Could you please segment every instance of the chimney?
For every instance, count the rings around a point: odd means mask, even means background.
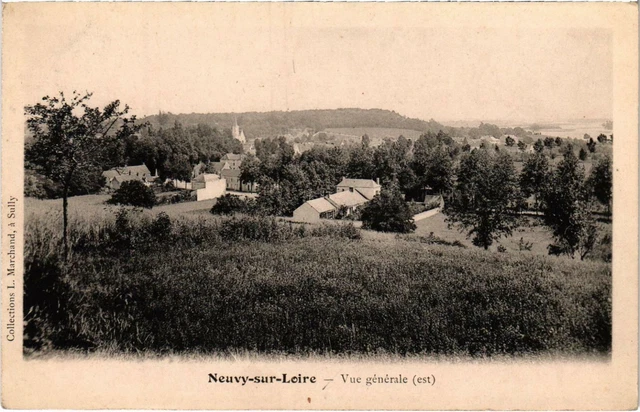
[[[380,177],[376,178],[376,182],[379,186],[380,184],[380,178],[378,178]]]

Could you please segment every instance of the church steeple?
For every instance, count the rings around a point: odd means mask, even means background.
[[[237,116],[234,116],[234,124],[232,127],[232,137],[244,143],[246,142],[246,138],[243,131],[239,126],[237,122]]]

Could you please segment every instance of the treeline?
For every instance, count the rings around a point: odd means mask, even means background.
[[[152,173],[157,169],[158,174],[162,180],[168,178],[188,181],[192,174],[193,166],[201,162],[205,163],[219,161],[222,156],[228,153],[242,153],[242,144],[232,137],[230,130],[226,129],[220,129],[204,124],[199,124],[195,126],[184,126],[179,122],[175,122],[172,126],[167,128],[161,127],[157,129],[150,126],[141,130],[140,135],[133,136],[124,141],[121,151],[122,161],[129,164],[138,164],[145,163]]]
[[[255,182],[259,184],[259,195],[257,199],[257,207],[264,213],[276,215],[291,215],[294,209],[306,201],[336,192],[335,187],[343,177],[378,180],[383,186],[394,185],[405,194],[407,199],[423,199],[425,187],[437,192],[448,191],[451,187],[453,176],[453,164],[461,149],[445,132],[434,133],[429,132],[424,134],[415,142],[401,136],[394,141],[388,139],[375,148],[370,146],[368,136],[363,136],[361,144],[350,147],[316,147],[299,155],[295,154],[292,146],[284,138],[268,139],[256,141],[256,156],[247,155],[241,167],[241,180],[248,182]]]
[[[247,156],[241,167],[241,180],[259,183],[259,197],[245,204],[221,205],[227,213],[235,208],[246,213],[258,212],[273,215],[291,215],[295,209],[306,201],[336,192],[335,187],[343,177],[378,180],[387,191],[403,194],[405,200],[423,200],[426,192],[444,195],[449,222],[466,230],[477,246],[487,248],[502,236],[509,236],[522,222],[522,211],[539,211],[557,238],[551,252],[586,256],[598,240],[595,212],[610,214],[612,183],[612,164],[609,155],[601,155],[588,176],[576,153],[576,147],[569,142],[537,140],[532,154],[519,153],[525,159],[520,172],[516,168],[512,149],[486,144],[472,151],[468,144],[460,145],[444,132],[435,133],[425,133],[415,142],[400,136],[396,141],[386,140],[376,148],[369,147],[367,135],[363,136],[361,144],[353,147],[316,147],[297,156],[284,138],[256,141],[257,156]],[[551,160],[552,149],[559,149],[563,155],[560,161]]]
[[[446,127],[432,119],[428,121],[402,116],[394,111],[375,109],[368,109],[344,108],[333,110],[310,110],[234,113],[176,114],[161,112],[157,115],[149,116],[143,119],[156,128],[161,127],[168,127],[177,122],[187,126],[194,126],[200,124],[215,125],[221,128],[229,128],[235,123],[236,119],[243,129],[247,138],[266,137],[276,137],[287,133],[293,129],[299,129],[310,128],[316,131],[321,131],[327,128],[365,127],[395,128],[437,132]]]
[[[540,212],[544,224],[551,230],[554,240],[548,249],[551,254],[562,254],[583,259],[593,251],[597,244],[610,244],[611,240],[607,233],[601,234],[595,213],[610,214],[612,195],[612,165],[610,157],[604,156],[593,166],[590,175],[586,174],[571,144],[563,146],[563,159],[553,165],[543,150],[537,151],[525,160],[521,173],[517,174],[510,154],[500,150],[478,149],[462,155],[456,171],[456,182],[453,189],[447,197],[445,212],[448,222],[466,230],[475,245],[486,249],[502,236],[511,236],[515,229],[525,223],[520,212],[533,210]],[[610,253],[604,259],[610,261]]]
[[[501,128],[496,125],[482,122],[476,127],[456,127],[446,126],[432,119],[428,121],[404,116],[393,111],[378,109],[366,109],[344,108],[346,109],[258,112],[232,113],[175,114],[164,112],[143,119],[156,129],[170,127],[177,122],[188,127],[204,124],[224,129],[230,128],[236,120],[240,124],[248,138],[267,137],[275,137],[286,134],[293,130],[309,128],[316,131],[320,131],[330,128],[355,128],[360,127],[405,129],[435,133],[442,131],[452,136],[475,139],[484,136],[492,136],[498,138],[503,135],[508,134],[529,139],[534,135],[521,127],[509,128]]]

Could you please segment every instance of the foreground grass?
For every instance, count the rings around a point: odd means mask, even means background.
[[[27,226],[25,274],[25,313],[29,314],[25,327],[25,346],[30,350],[90,350],[105,353],[135,352],[201,354],[231,353],[348,355],[368,354],[402,356],[494,356],[549,353],[560,354],[609,353],[611,346],[611,273],[609,264],[527,254],[492,254],[480,250],[420,243],[399,238],[362,238],[357,229],[341,226],[316,230],[260,218],[175,220],[127,215],[119,218],[73,221],[73,253],[66,264],[58,257],[58,227],[34,216]]]

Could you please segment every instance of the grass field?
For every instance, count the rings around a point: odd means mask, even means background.
[[[369,128],[363,127],[359,127],[355,128],[329,128],[324,130],[325,133],[353,136],[359,138],[366,133],[371,139],[380,140],[386,138],[390,138],[394,139],[402,135],[407,138],[411,139],[415,141],[419,138],[422,132],[408,129],[386,128],[377,128],[373,127]]]
[[[115,216],[101,205],[99,197],[72,198],[71,255],[66,263],[60,256],[60,224],[49,218],[52,202],[27,200],[25,266],[25,346],[28,353],[87,350],[104,354],[141,353],[223,354],[244,353],[338,356],[469,356],[609,354],[611,346],[611,265],[603,262],[584,262],[527,252],[492,253],[473,247],[462,248],[413,241],[445,223],[436,217],[422,221],[417,234],[398,236],[365,231],[346,225],[318,226],[294,225],[267,218],[242,217],[220,218],[180,204],[167,206],[167,217],[156,210]],[[440,226],[439,236],[461,236]]]
[[[86,217],[106,215],[112,215],[121,207],[116,205],[108,205],[104,203],[112,196],[109,195],[88,195],[84,196],[69,197],[69,213],[70,217]],[[216,200],[209,200],[198,202],[194,201],[156,206],[146,212],[156,215],[161,212],[167,213],[170,217],[177,217],[187,215],[208,215]],[[39,215],[45,213],[56,213],[61,214],[62,210],[62,199],[45,199],[25,198],[25,211],[27,216],[31,214]]]
[[[520,238],[525,243],[531,243],[531,249],[528,253],[543,255],[548,255],[547,247],[552,241],[552,237],[547,227],[534,224],[518,228],[511,237],[502,238],[490,248],[494,250],[500,245],[506,248],[508,252],[520,252]],[[475,248],[466,236],[466,232],[458,230],[455,226],[450,228],[445,221],[445,214],[439,213],[434,216],[417,222],[414,236],[427,236],[431,234],[449,242],[457,241],[470,248]],[[109,199],[109,195],[88,195],[71,197],[69,201],[70,218],[83,218],[95,216],[113,216],[120,206],[107,205],[103,202]],[[172,218],[189,217],[213,218],[209,212],[216,200],[208,200],[199,202],[187,202],[157,206],[145,212],[154,215],[164,212]],[[60,199],[42,200],[31,198],[25,198],[25,210],[27,214],[40,215],[47,213],[55,220],[61,222],[62,203]],[[363,238],[390,241],[395,238],[395,235],[367,231],[363,231]],[[603,231],[611,231],[611,224],[602,224]],[[360,227],[362,222],[354,222],[356,227]],[[286,222],[292,218],[281,218]],[[339,224],[338,220],[330,223]]]

